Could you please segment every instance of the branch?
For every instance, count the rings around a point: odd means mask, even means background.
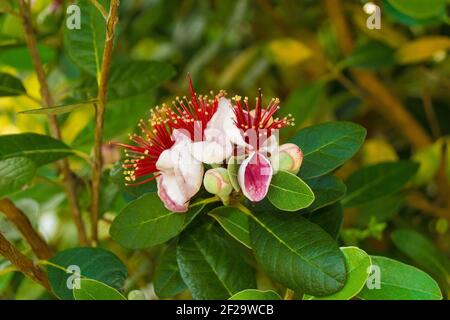
[[[15,206],[11,200],[7,199],[2,199],[0,202],[0,211],[2,211],[8,219],[10,221],[15,224],[15,225],[22,235],[30,245],[33,251],[38,258],[46,260],[53,256],[53,252],[48,245],[36,231],[35,231],[26,215],[19,209]]]
[[[100,203],[100,183],[102,168],[102,148],[103,127],[106,101],[107,87],[107,82],[111,61],[114,38],[115,28],[118,21],[118,14],[119,0],[112,0],[111,2],[106,24],[106,38],[102,61],[101,71],[98,80],[98,93],[95,117],[95,128],[94,163],[92,178],[91,224],[92,232],[92,239],[95,245],[98,240],[98,222]]]
[[[34,265],[32,261],[15,248],[0,232],[0,255],[4,256],[8,260],[19,270],[27,276],[48,290],[51,291],[47,276],[40,268]]]
[[[53,98],[50,92],[42,62],[38,52],[35,34],[32,24],[29,5],[25,0],[19,0],[20,14],[22,19],[22,23],[25,33],[26,42],[39,82],[41,95],[43,99],[44,106],[53,106],[54,104]],[[81,211],[78,203],[74,179],[67,159],[59,161],[60,170],[63,174],[66,191],[71,209],[72,216],[76,225],[78,233],[80,244],[87,245],[88,241],[81,215]],[[50,130],[53,137],[61,141],[61,134],[56,115],[49,115]]]
[[[392,125],[400,130],[404,137],[408,139],[412,146],[418,149],[431,144],[431,138],[408,111],[405,105],[386,88],[376,75],[371,72],[359,70],[352,70],[352,74],[361,89],[365,91],[371,103],[372,108],[392,123]],[[342,52],[347,55],[351,54],[354,48],[354,43],[350,29],[343,13],[342,4],[340,0],[325,0],[325,8],[327,13],[337,32],[338,39]]]
[[[408,196],[407,201],[408,205],[413,208],[419,210],[424,213],[430,214],[432,216],[436,218],[443,218],[449,220],[450,218],[450,212],[448,208],[442,208],[433,203],[430,202],[424,195],[419,192],[413,192]]]

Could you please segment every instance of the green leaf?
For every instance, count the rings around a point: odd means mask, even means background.
[[[83,70],[95,77],[100,73],[104,48],[106,31],[106,22],[99,10],[87,0],[78,0],[76,4],[80,7],[80,11],[82,15],[80,29],[74,29],[72,30],[64,27],[64,42],[65,48],[70,58]]]
[[[450,281],[450,260],[441,252],[438,249],[431,241],[421,234],[413,230],[400,229],[394,231],[391,235],[392,240],[396,247],[426,271],[439,277],[443,282]]]
[[[175,71],[172,66],[164,62],[154,61],[132,60],[125,59],[112,63],[108,81],[108,86],[107,101],[109,102],[126,99],[148,93],[175,75]],[[84,83],[82,88],[78,89],[76,93],[77,98],[88,99],[97,96],[97,86],[94,79],[89,79]]]
[[[426,273],[414,267],[389,258],[376,256],[371,256],[372,261],[372,265],[377,267],[375,272],[369,275],[367,283],[356,297],[367,300],[438,300],[442,299],[442,294],[436,282]],[[371,289],[367,288],[369,284],[375,286]],[[378,284],[380,289],[375,289]]]
[[[73,295],[75,300],[127,300],[120,292],[113,288],[103,283],[96,280],[88,279],[80,279],[80,286],[78,289],[76,288],[73,289]]]
[[[436,17],[441,15],[445,13],[446,0],[429,0],[425,1],[421,0],[410,0],[406,1],[402,0],[387,0],[388,3],[397,10],[402,13],[413,18],[420,19],[424,19]]]
[[[314,223],[318,225],[330,235],[333,239],[337,239],[343,222],[343,212],[342,207],[340,203],[335,203],[335,204],[322,208],[309,214],[309,220]]]
[[[356,247],[343,247],[341,249],[345,257],[347,273],[347,281],[342,289],[334,294],[322,297],[305,296],[304,300],[348,300],[357,295],[365,285],[368,277],[368,270],[371,265],[371,258],[366,252]]]
[[[332,174],[328,174],[323,176],[305,181],[312,190],[314,194],[315,198],[314,202],[308,208],[309,211],[313,211],[331,204],[338,201],[345,195],[346,191],[346,187],[344,183]]]
[[[254,270],[246,263],[244,258],[239,249],[231,239],[227,238],[215,224],[205,224],[186,231],[181,238],[177,248],[177,259],[181,275],[188,288],[192,293],[194,299],[213,299],[217,300],[226,299],[238,292],[250,288],[256,288]]]
[[[33,70],[33,66],[31,57],[27,47],[24,45],[19,47],[14,47],[7,49],[2,48],[0,52],[0,65],[6,65],[12,68],[20,70]],[[54,49],[41,43],[37,45],[39,55],[43,63],[46,64],[54,60],[56,53]]]
[[[22,83],[20,79],[7,73],[0,73],[0,97],[5,96],[14,96],[21,95],[26,93],[26,90]]]
[[[93,107],[96,101],[97,100],[93,100],[91,101],[87,101],[83,102],[66,104],[58,106],[47,107],[35,109],[32,109],[19,112],[21,114],[33,114],[52,115],[56,115],[61,114],[68,113],[76,109],[87,106],[91,106]]]
[[[15,192],[19,190],[33,178],[36,172],[36,166],[33,161],[23,157],[15,157],[2,160],[0,160],[0,198]]]
[[[107,107],[108,109],[105,115],[105,119],[103,135],[103,140],[110,140],[132,130],[132,129],[140,119],[144,118],[154,100],[154,96],[152,92],[122,100],[110,101]],[[94,133],[95,127],[94,121],[91,121],[78,135],[73,143],[74,146],[82,146],[92,144],[92,137]]]
[[[418,164],[408,161],[400,161],[398,162],[390,162],[380,163],[362,168],[352,174],[348,179],[346,183],[347,187],[347,196],[341,201],[345,207],[350,207],[360,205],[384,196],[392,194],[400,190],[408,180],[409,180],[414,176],[418,169]]]
[[[374,70],[384,68],[392,67],[395,63],[395,51],[390,47],[378,42],[370,42],[359,47],[349,56],[340,64],[345,67],[349,67],[356,68]]]
[[[25,157],[33,161],[38,167],[55,161],[65,157],[73,153],[71,149],[61,141],[54,139],[49,136],[32,133],[25,133],[21,134],[0,135],[0,160],[15,157]]]
[[[325,90],[325,81],[318,81],[308,84],[304,85],[297,89],[292,92],[287,99],[280,111],[280,116],[286,116],[290,113],[295,119],[295,127],[291,130],[293,131],[301,125],[305,120],[309,119],[314,112],[317,111],[317,106],[319,101]],[[290,129],[289,127],[284,129],[289,131]],[[283,133],[284,131],[280,132]]]
[[[229,207],[218,207],[209,212],[208,215],[212,216],[224,229],[229,234],[238,241],[247,247],[251,249],[250,238],[248,227],[248,216],[237,208]]]
[[[302,291],[308,294],[319,296],[329,295],[338,291],[344,286],[346,278],[346,272],[344,256],[334,240],[324,230],[297,214],[291,213],[277,214],[260,212],[254,219],[250,219],[250,234],[252,246],[257,260],[266,271],[271,278],[289,288]]]
[[[392,218],[400,209],[404,203],[404,195],[397,193],[395,194],[388,195],[363,204],[356,207],[358,212],[357,217],[356,215],[355,223],[361,227],[366,227],[373,218],[378,222],[384,222]]]
[[[275,291],[269,290],[266,291],[254,289],[246,289],[235,294],[228,299],[229,300],[281,300],[281,298]]]
[[[117,162],[112,166],[110,173],[110,179],[119,187],[121,191],[123,191],[125,196],[127,200],[134,200],[148,193],[153,192],[153,193],[157,192],[157,186],[155,181],[148,183],[143,184],[134,186],[129,186],[125,185],[125,181],[123,171],[122,162]]]
[[[302,149],[304,157],[301,169],[300,168],[299,176],[304,179],[309,179],[323,175],[332,171],[344,163],[354,155],[360,148],[365,138],[366,134],[365,128],[350,122],[329,122],[301,129],[296,136],[288,141],[294,143]]]
[[[173,297],[181,292],[187,288],[181,277],[176,258],[176,251],[174,247],[171,247],[164,251],[155,271],[154,282],[154,286],[155,292],[159,298],[163,299]]]
[[[110,230],[111,237],[121,245],[127,248],[133,249],[137,249],[149,247],[166,242],[180,233],[184,226],[186,215],[193,211],[197,212],[203,208],[202,206],[195,206],[186,213],[181,213],[172,212],[166,209],[156,193],[148,193],[126,205],[112,223]]]
[[[73,300],[73,291],[68,288],[68,281],[70,284],[73,277],[78,275],[66,272],[71,270],[70,266],[75,266],[79,268],[81,278],[85,278],[99,281],[116,289],[121,289],[128,274],[125,265],[112,252],[99,248],[79,247],[61,251],[49,260],[48,271],[48,276],[50,284],[55,294],[60,298],[66,300]]]
[[[278,171],[272,178],[267,196],[270,202],[276,207],[281,210],[288,211],[296,211],[310,206],[314,199],[314,194],[308,185],[296,175],[285,171]]]

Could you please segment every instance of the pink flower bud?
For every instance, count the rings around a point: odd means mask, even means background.
[[[296,175],[299,171],[302,163],[303,158],[303,154],[301,150],[297,145],[291,143],[287,143],[279,146],[279,165],[278,169],[281,170],[287,171]]]
[[[250,200],[256,202],[261,201],[266,195],[268,191],[273,173],[272,166],[269,160],[262,154],[258,152],[252,152],[248,158],[244,160],[239,169],[238,176],[239,184],[244,195]]]
[[[209,193],[217,195],[221,197],[227,197],[231,193],[233,188],[231,184],[228,172],[225,168],[220,167],[216,168],[210,169],[205,173],[203,181],[205,188]]]

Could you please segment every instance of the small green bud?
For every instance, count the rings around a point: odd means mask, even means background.
[[[291,143],[287,143],[279,146],[279,165],[278,169],[281,170],[287,171],[296,175],[299,171],[302,163],[303,158],[303,154],[301,150],[297,145]]]
[[[128,295],[128,300],[146,300],[146,298],[144,294],[141,290],[132,290],[134,291],[130,291]]]
[[[228,198],[231,193],[233,189],[227,169],[220,167],[216,168],[210,169],[204,175],[203,183],[206,189],[209,193],[217,195],[224,200]]]

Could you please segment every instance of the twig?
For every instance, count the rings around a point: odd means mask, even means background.
[[[92,188],[91,217],[92,239],[95,245],[98,240],[98,221],[100,205],[100,183],[102,168],[102,142],[104,117],[105,111],[107,88],[107,83],[110,66],[116,25],[118,21],[118,14],[119,0],[112,0],[110,6],[106,24],[106,38],[102,61],[102,66],[98,81],[98,102],[95,106],[95,128],[94,165],[92,175]]]
[[[41,94],[43,101],[43,105],[47,107],[54,105],[53,99],[49,89],[45,73],[41,59],[38,52],[35,34],[32,24],[29,3],[26,3],[25,0],[19,0],[20,14],[22,19],[22,23],[25,31],[25,36],[27,45],[39,82]],[[88,241],[81,215],[81,211],[78,202],[76,193],[75,182],[67,159],[59,161],[59,166],[64,178],[65,186],[73,218],[77,228],[80,244],[87,245]],[[61,134],[56,115],[48,115],[49,120],[51,135],[61,141]]]
[[[438,139],[441,135],[441,131],[439,125],[433,106],[432,98],[428,89],[425,84],[422,89],[422,99],[425,113],[432,132],[433,136],[434,139]]]
[[[15,206],[11,200],[6,198],[0,200],[0,211],[2,211],[8,219],[10,221],[14,224],[31,247],[36,256],[40,259],[48,259],[52,257],[53,253],[51,249],[48,245],[36,231],[35,231],[26,215],[19,209]]]
[[[352,74],[361,89],[365,91],[370,99],[372,108],[382,115],[396,127],[408,139],[412,146],[418,149],[427,146],[431,143],[431,138],[408,111],[401,101],[390,92],[376,76],[371,72],[359,70],[352,70]],[[342,52],[347,55],[351,54],[354,48],[354,44],[351,33],[343,12],[342,4],[340,0],[325,0],[325,9],[331,21],[336,28],[338,39]]]
[[[424,195],[419,192],[413,192],[408,196],[407,201],[408,205],[412,208],[419,210],[423,213],[427,213],[436,218],[443,218],[449,220],[450,216],[449,214],[449,210],[445,208],[442,208],[430,202]]]
[[[15,248],[0,232],[0,254],[8,260],[19,270],[27,276],[48,290],[51,291],[47,276],[40,268],[34,265],[32,261]]]

